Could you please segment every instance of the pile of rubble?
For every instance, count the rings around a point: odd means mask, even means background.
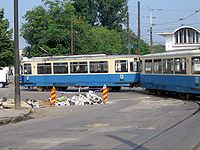
[[[65,96],[58,97],[56,102],[55,105],[56,106],[63,106],[80,105],[91,105],[104,104],[104,102],[102,98],[96,95],[93,91],[89,91],[88,93],[82,94],[78,94],[70,98],[68,98]],[[51,106],[51,99],[45,100],[36,100],[26,99],[25,101],[21,101],[21,107],[24,108],[38,108],[47,107]],[[15,108],[15,104],[14,99],[8,99],[4,97],[5,98],[0,99],[0,109],[4,109]]]
[[[54,104],[57,106],[64,106],[79,105],[91,105],[104,104],[103,99],[95,94],[93,91],[89,91],[88,93],[83,94],[79,94],[74,96],[70,98],[68,98],[64,96],[57,98],[57,102]]]
[[[0,109],[14,109],[15,107],[15,103],[14,99],[7,99],[6,97],[2,97],[4,98],[0,99]],[[21,101],[21,108],[33,108],[33,107],[24,101]]]

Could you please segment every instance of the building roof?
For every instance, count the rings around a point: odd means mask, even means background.
[[[158,35],[164,36],[164,37],[168,35],[172,35],[176,32],[182,29],[189,28],[194,30],[198,32],[199,33],[200,33],[200,29],[199,31],[198,29],[191,26],[182,26],[178,28],[171,32],[155,33]]]

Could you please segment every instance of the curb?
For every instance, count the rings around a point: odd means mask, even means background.
[[[28,117],[33,111],[33,109],[30,109],[28,112],[28,113],[23,114],[16,117],[7,117],[0,119],[0,126],[2,126],[6,124],[15,123],[23,121],[29,119]]]

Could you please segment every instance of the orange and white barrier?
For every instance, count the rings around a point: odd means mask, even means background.
[[[104,105],[108,100],[108,90],[105,84],[104,85],[102,89],[103,89],[103,95]]]
[[[56,89],[57,88],[53,87],[51,93],[51,105],[55,105],[56,101]]]

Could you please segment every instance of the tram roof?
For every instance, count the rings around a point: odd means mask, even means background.
[[[156,57],[169,56],[184,55],[193,55],[200,54],[200,49],[191,49],[187,50],[175,50],[163,52],[164,53],[149,54],[141,56],[143,58],[152,57]]]
[[[92,54],[90,55],[77,55],[61,56],[54,56],[38,57],[33,57],[29,59],[22,60],[22,62],[27,61],[41,61],[46,60],[44,61],[51,60],[60,60],[67,59],[65,60],[81,59],[91,59],[96,58],[94,59],[103,58],[129,58],[134,57],[132,58],[139,57],[139,55],[114,55],[98,54]]]

